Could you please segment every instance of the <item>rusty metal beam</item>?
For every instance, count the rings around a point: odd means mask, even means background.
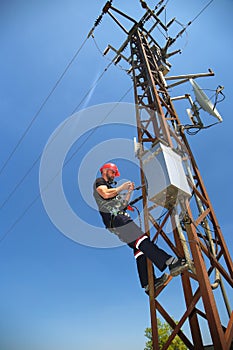
[[[175,329],[177,325],[175,322],[162,306],[156,299],[156,307],[160,313],[164,318],[169,325],[174,329]],[[174,336],[174,338],[177,334],[184,343],[190,350],[195,349],[194,345],[193,345],[187,337],[180,328],[179,328]],[[170,344],[170,343],[166,345],[169,346]]]
[[[207,272],[203,257],[197,244],[192,242],[198,240],[198,239],[194,225],[192,224],[186,224],[186,230],[188,234],[190,241],[190,247],[194,261],[197,273],[201,294],[207,317],[210,331],[213,340],[214,346],[218,349],[225,349],[227,345],[223,330],[222,331],[221,323],[217,307],[209,281],[208,273]],[[187,207],[187,211],[190,217],[193,215]]]
[[[181,278],[183,287],[184,294],[187,310],[191,304],[193,308],[189,316],[189,321],[191,332],[195,346],[195,349],[201,349],[203,346],[203,344],[201,332],[196,312],[192,312],[195,310],[195,305],[193,305],[194,296],[190,280],[190,275],[186,270],[186,273],[182,274]],[[182,256],[184,256],[184,251],[181,243],[179,238],[178,231],[175,226],[174,233],[174,237],[176,244],[179,248],[180,251],[182,251]],[[173,223],[173,225],[175,225],[175,221],[174,217],[172,217]]]

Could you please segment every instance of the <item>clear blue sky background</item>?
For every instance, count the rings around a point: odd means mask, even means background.
[[[1,210],[0,263],[0,350],[35,350],[114,349],[142,350],[145,344],[144,331],[150,322],[147,298],[140,288],[133,257],[127,246],[108,249],[93,248],[73,242],[64,236],[51,222],[39,198],[23,216],[24,211],[39,193],[39,161],[29,175]],[[0,164],[3,164],[16,144],[68,63],[85,38],[104,5],[104,1],[45,0],[41,1],[14,0],[0,2],[1,81],[0,88],[1,114],[1,149]],[[203,177],[228,246],[232,252],[232,165],[232,78],[231,74],[232,56],[232,16],[233,0],[215,0],[191,26],[179,42],[184,53],[169,60],[173,65],[171,75],[205,72],[211,67],[217,76],[198,80],[202,87],[215,89],[219,84],[224,85],[226,98],[218,107],[224,119],[223,123],[189,138],[190,143]],[[109,62],[101,56],[93,42],[89,39],[5,168],[1,175],[1,203],[5,200],[40,154],[53,131],[70,115],[93,83]],[[125,72],[112,66],[79,109],[98,104],[119,101],[132,84]],[[81,203],[78,195],[77,180],[77,169],[84,155],[101,140],[101,133],[97,133],[71,161],[64,177],[67,195],[73,208],[89,221],[101,223],[97,213]],[[186,24],[195,17],[208,1],[169,0],[167,7],[167,19],[175,17],[182,23]],[[102,51],[109,43],[118,46],[125,36],[106,15],[100,26],[96,29],[95,38]],[[175,279],[163,292],[161,298],[170,307],[175,318],[179,318],[179,280]],[[143,14],[138,0],[127,1],[115,0],[114,5],[137,19]],[[122,178],[129,178],[134,167],[120,160]],[[132,91],[124,98],[124,102],[133,102]],[[206,125],[216,120],[205,114]],[[138,173],[134,171],[131,179],[138,183]],[[177,107],[177,111],[184,117],[186,111]],[[132,137],[134,132],[130,131],[125,137]],[[154,1],[147,1],[150,6],[154,5]],[[91,185],[85,191],[92,191]]]

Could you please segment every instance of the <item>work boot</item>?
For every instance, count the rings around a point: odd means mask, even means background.
[[[167,273],[165,273],[159,277],[154,279],[154,283],[155,281],[154,285],[155,291],[161,286],[164,285],[167,280],[168,280],[169,276]],[[149,296],[149,287],[148,284],[145,288],[146,295],[147,293]]]
[[[180,274],[184,271],[188,269],[188,264],[185,258],[177,258],[179,259],[174,259],[174,263],[173,261],[170,265],[169,263],[169,268],[171,276],[176,276]]]

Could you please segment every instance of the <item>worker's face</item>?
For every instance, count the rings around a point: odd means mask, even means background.
[[[106,175],[107,181],[112,182],[114,181],[115,176],[115,172],[113,170],[107,169],[106,171]]]

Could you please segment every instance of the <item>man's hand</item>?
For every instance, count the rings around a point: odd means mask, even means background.
[[[103,185],[97,187],[97,191],[100,195],[102,197],[105,199],[113,198],[121,192],[124,191],[128,191],[128,193],[131,193],[134,189],[134,183],[130,181],[128,181],[115,188],[112,188],[108,189],[107,186]]]
[[[120,191],[126,190],[131,192],[132,191],[134,190],[134,183],[130,181],[128,181],[119,186]]]
[[[129,187],[128,188],[128,192],[132,192],[134,190],[135,186],[136,185],[132,182],[131,182]]]
[[[131,195],[131,193],[134,189],[134,187],[135,187],[133,182],[128,181],[127,184],[127,189],[126,187],[127,192],[125,198],[126,203],[128,203],[130,199]]]

